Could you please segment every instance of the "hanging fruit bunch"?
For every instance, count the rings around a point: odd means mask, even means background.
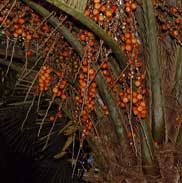
[[[92,90],[91,85],[88,89],[88,83],[92,82],[88,78],[89,74],[94,79],[95,72],[90,63],[95,62],[99,63],[100,69],[106,81],[108,86],[114,93],[115,99],[117,103],[121,108],[126,110],[129,115],[130,107],[133,114],[138,120],[146,118],[147,113],[145,96],[146,90],[144,81],[145,77],[145,69],[142,61],[139,54],[141,50],[140,45],[140,41],[138,35],[136,22],[134,14],[138,4],[134,1],[124,1],[124,4],[119,4],[115,1],[105,0],[94,0],[89,3],[85,12],[85,15],[89,17],[97,23],[101,27],[111,36],[113,37],[120,46],[122,51],[123,51],[128,59],[127,68],[119,74],[119,78],[113,74],[112,62],[110,65],[109,60],[110,50],[102,46],[102,43],[99,45],[98,41],[93,34],[85,30],[80,30],[79,37],[84,47],[83,51],[84,55],[81,65],[79,75],[79,81],[80,93],[76,97],[77,104],[79,109],[81,108],[80,113],[83,129],[82,137],[88,135],[93,125],[93,121],[89,119],[91,112],[94,111],[94,105],[96,85],[95,81],[94,81]],[[96,54],[99,49],[102,49],[103,54],[101,59],[96,58]],[[103,113],[109,115],[108,110],[106,105],[102,105]],[[120,7],[122,7],[124,13],[121,17]]]
[[[45,66],[42,67],[39,73],[39,80],[38,78],[39,83],[39,87],[40,91],[47,91],[49,86],[52,79],[51,75],[52,69],[51,67],[45,65]]]
[[[158,1],[154,1],[155,13],[157,19],[161,28],[162,32],[162,34],[169,35],[171,38],[176,40],[177,44],[180,44],[178,45],[182,46],[182,10],[180,7],[174,6],[170,6],[165,3],[165,2]]]
[[[117,31],[112,28],[114,27],[113,25],[117,23],[119,18],[118,15],[118,10],[117,1],[103,0],[94,0],[89,3],[85,12],[85,15],[88,16],[102,27],[106,31],[111,34],[112,34],[113,31]]]
[[[34,11],[20,2],[18,0],[17,2],[9,3],[5,3],[1,10],[2,10],[0,14],[0,19],[1,33],[3,33],[10,41],[16,40],[16,41],[21,43],[22,44],[21,48],[26,50],[26,54],[29,58],[33,53],[31,49],[31,44],[41,37],[44,37],[42,36],[43,34],[41,33],[49,32],[49,28],[47,24],[46,23],[42,24],[41,23],[41,18],[37,14],[33,12]]]
[[[147,113],[145,96],[146,90],[144,81],[145,77],[145,70],[143,62],[140,57],[140,53],[141,49],[140,44],[141,44],[138,36],[136,19],[135,18],[134,14],[137,7],[137,3],[135,1],[125,0],[123,5],[123,9],[124,13],[123,20],[121,27],[122,28],[120,37],[121,43],[121,48],[124,52],[126,55],[128,59],[128,64],[127,62],[128,67],[126,71],[122,72],[119,79],[123,83],[123,87],[119,92],[120,101],[120,105],[122,108],[126,108],[128,104],[132,109],[134,116],[135,116],[140,119],[142,118],[146,118]]]
[[[97,46],[96,41],[94,36],[91,32],[87,31],[81,30],[79,34],[79,37],[82,42],[83,46],[84,44],[83,51],[83,55],[84,55],[82,59],[79,74],[79,95],[76,96],[77,106],[80,110],[80,116],[78,116],[78,121],[81,122],[83,130],[82,131],[82,138],[81,142],[83,142],[83,139],[88,135],[91,130],[93,125],[93,121],[91,115],[92,113],[95,109],[95,98],[96,90],[97,86],[95,80],[96,70],[92,67],[92,63],[94,63],[97,61],[95,55],[97,48]]]

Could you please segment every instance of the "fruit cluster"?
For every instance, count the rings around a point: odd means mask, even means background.
[[[116,37],[115,36],[117,29],[119,18],[118,14],[119,10],[118,6],[116,1],[112,0],[94,0],[89,3],[85,12],[85,15],[89,17],[102,27],[107,33],[114,37]]]
[[[116,7],[113,2],[112,4],[111,1],[105,0],[107,1],[98,0],[94,0],[92,5],[91,3],[91,6],[90,3],[87,10],[86,8],[85,15],[90,17],[91,18],[95,21],[98,22],[102,22],[112,18],[114,16],[114,12],[115,13],[117,8]]]
[[[131,53],[135,51],[137,51],[137,50],[139,47],[139,42],[135,35],[130,31],[127,32],[126,30],[123,30],[123,34],[121,35],[121,39],[123,43],[123,46],[122,44],[121,48],[124,52],[125,50],[127,55],[129,57],[131,57]],[[124,21],[126,21],[129,19],[125,18]],[[130,64],[132,64],[132,60],[130,60]],[[127,25],[128,24],[124,25],[127,26]]]
[[[52,91],[55,96],[60,97],[61,97],[62,100],[65,100],[67,97],[64,91],[66,87],[67,83],[67,81],[65,80],[60,80],[62,81],[58,82],[59,83],[55,85],[57,86],[53,87]]]
[[[182,9],[179,8],[174,6],[170,6],[161,2],[155,1],[153,4],[155,8],[155,13],[156,17],[159,22],[160,25],[163,32],[169,35],[174,39],[175,39],[178,44],[182,46]]]
[[[39,85],[39,89],[42,93],[42,91],[47,91],[51,81],[52,81],[51,72],[54,70],[49,66],[44,65],[44,67],[43,65],[39,73],[39,80],[38,78]]]
[[[94,68],[92,67],[91,63],[95,62],[96,60],[95,55],[94,57],[95,49],[95,39],[92,33],[87,31],[81,31],[79,36],[81,41],[84,45],[83,52],[84,52],[80,69],[79,76],[79,86],[80,96],[76,96],[77,105],[82,107],[81,108],[80,114],[81,112],[81,122],[83,126],[83,130],[82,135],[83,139],[86,135],[88,135],[90,131],[92,128],[93,123],[90,117],[90,113],[95,110],[94,104],[95,106],[95,98],[96,88],[97,86],[95,80],[94,80],[96,72]]]
[[[1,33],[11,40],[17,40],[22,43],[22,48],[25,48],[26,54],[28,57],[32,56],[32,52],[30,47],[31,43],[29,42],[32,42],[38,39],[40,39],[40,37],[44,37],[45,33],[48,33],[50,30],[50,28],[46,22],[42,23],[42,21],[38,14],[36,14],[33,10],[21,3],[17,1],[14,6],[12,2],[6,3],[6,4],[1,10],[0,17],[0,21]]]
[[[62,116],[63,116],[61,111],[58,111],[56,114],[56,116],[51,115],[49,118],[50,122],[54,123],[55,122],[57,118],[62,118]]]
[[[143,63],[140,58],[139,51],[140,53],[140,43],[136,29],[135,19],[132,13],[132,12],[136,10],[137,6],[137,4],[136,3],[131,1],[132,0],[125,0],[123,10],[124,8],[125,16],[123,19],[122,28],[122,33],[120,37],[122,43],[121,48],[124,52],[126,55],[128,59],[128,64],[129,66],[124,73],[120,75],[120,80],[123,84],[123,89],[119,91],[119,96],[120,100],[119,103],[122,108],[126,108],[129,103],[130,106],[132,101],[132,110],[134,115],[139,118],[145,118],[147,113],[146,107],[145,96],[146,90],[144,86],[144,81],[145,77],[143,69]],[[132,81],[132,84],[131,82],[127,81]]]
[[[130,13],[133,11],[135,11],[137,7],[137,3],[135,2],[130,1],[132,0],[125,0],[124,3],[125,9],[125,13],[129,14]]]
[[[100,66],[102,73],[106,80],[108,85],[111,86],[112,86],[113,82],[114,79],[113,79],[111,71],[109,69],[109,65],[107,59],[104,59],[104,60],[103,64],[102,62]]]

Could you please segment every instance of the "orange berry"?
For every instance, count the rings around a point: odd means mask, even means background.
[[[90,10],[86,10],[85,12],[85,16],[90,16],[91,13]]]
[[[139,112],[136,107],[133,107],[133,113],[134,115],[138,115],[139,113]]]
[[[76,96],[75,99],[77,101],[79,101],[80,97],[78,96]]]
[[[132,138],[132,133],[130,132],[129,131],[127,135],[129,139],[131,136]]]
[[[17,22],[20,24],[22,24],[26,21],[22,18],[19,18]]]
[[[87,86],[86,82],[82,81],[81,80],[80,85],[83,89],[84,88]]]
[[[127,97],[130,101],[131,98],[131,95],[129,94],[128,93]]]
[[[136,99],[138,98],[133,98],[132,100],[133,104],[136,104],[138,100]]]
[[[90,68],[88,72],[89,72],[90,75],[94,75],[95,74],[95,70],[92,68]]]
[[[123,97],[124,95],[125,94],[121,91],[119,94],[120,97]]]
[[[137,92],[133,92],[133,97],[136,97],[137,96]]]
[[[56,94],[57,94],[59,90],[58,91],[58,87],[54,87],[53,89],[53,93]]]
[[[94,44],[94,40],[89,40],[89,44],[91,47],[94,46],[95,42]]]
[[[180,18],[176,18],[175,22],[177,23],[175,24],[180,24],[182,21],[182,19]]]
[[[21,26],[16,24],[15,23],[14,27],[16,30],[20,28],[21,28]]]
[[[94,0],[94,3],[100,3],[101,0]]]
[[[99,10],[101,8],[101,4],[99,3],[95,3],[94,8],[95,6],[95,9]]]
[[[57,113],[57,117],[60,118],[62,117],[62,113],[60,111]]]
[[[112,78],[110,77],[106,77],[106,80],[108,83],[112,82]]]
[[[112,5],[111,9],[112,13],[116,12],[117,8],[115,5]]]
[[[0,17],[0,22],[3,22],[4,18],[5,17]]]
[[[131,33],[129,32],[128,31],[125,35],[125,38],[128,39],[131,37]]]
[[[20,28],[15,31],[19,34],[22,34],[23,30]]]
[[[132,10],[135,10],[137,8],[137,4],[136,3],[132,3],[130,7],[131,7]]]
[[[99,14],[99,10],[95,9],[93,11],[93,15],[95,15],[95,16]]]
[[[126,44],[132,44],[132,42],[131,38],[127,38],[129,39],[126,39]]]
[[[66,85],[67,81],[65,80],[61,80],[63,81],[60,81],[59,87],[60,89],[64,89]]]
[[[162,25],[162,30],[166,31],[167,29],[168,31],[168,26],[165,24]]]
[[[125,104],[129,102],[129,99],[126,97],[124,97],[122,101],[124,102],[122,103],[126,103]]]
[[[104,16],[103,15],[99,15],[98,19],[100,22],[104,21]]]
[[[16,38],[20,37],[18,36],[20,35],[16,32],[12,35]]]
[[[59,78],[60,77],[62,76],[62,72],[61,71],[57,71],[56,74]]]
[[[130,7],[130,3],[131,4],[129,1],[125,1],[125,7]]]
[[[102,69],[107,69],[108,68],[108,64],[106,63],[102,63],[101,66]]]
[[[128,43],[125,47],[125,49],[129,52],[132,50],[132,46],[129,44]]]
[[[55,117],[54,116],[50,116],[50,121],[53,122],[55,121]]]
[[[121,105],[122,108],[125,108],[126,106],[126,104],[122,102]]]
[[[173,36],[176,37],[179,35],[179,32],[176,30],[175,29],[172,33]]]
[[[105,13],[106,16],[108,17],[112,17],[112,11],[111,10],[107,10]]]
[[[86,36],[83,34],[80,35],[80,40],[85,41],[86,40]]]
[[[177,11],[178,11],[176,7],[172,7],[171,9],[172,13],[177,13]]]
[[[8,19],[5,21],[7,25],[10,24],[11,21]]]
[[[110,74],[108,70],[103,70],[102,72],[104,76],[109,76]]]
[[[85,76],[82,72],[79,76],[79,77],[82,81],[85,77]]]
[[[24,39],[27,35],[25,32],[22,32],[22,36]]]
[[[32,35],[28,34],[26,37],[27,40],[31,40],[32,39]]]
[[[91,32],[87,32],[87,35],[89,38],[93,38],[93,34]]]
[[[131,8],[130,7],[126,7],[125,11],[128,13],[132,12],[131,11]]]
[[[97,86],[96,82],[93,82],[91,85],[91,87],[96,88]]]
[[[88,65],[88,61],[87,60],[83,60],[82,63],[83,66],[87,66]]]
[[[105,12],[106,10],[106,6],[104,4],[102,7],[101,5],[100,11]]]
[[[83,73],[87,73],[88,69],[88,67],[86,66],[82,66]]]
[[[138,94],[137,97],[138,100],[140,100],[144,97],[140,94]]]
[[[135,44],[137,43],[137,39],[136,38],[132,38],[132,43]]]
[[[136,82],[135,80],[135,86],[138,87],[142,84],[141,83],[138,79]]]
[[[137,110],[140,112],[143,110],[142,106],[138,106]]]
[[[140,104],[144,109],[146,107],[146,103],[143,101],[142,100]]]
[[[141,118],[145,118],[147,113],[146,109],[145,111],[144,109],[141,113]]]
[[[131,94],[131,89],[129,88],[127,88],[126,92],[128,93],[126,94]]]

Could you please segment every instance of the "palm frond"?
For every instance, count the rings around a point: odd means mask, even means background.
[[[84,12],[86,8],[88,1],[89,0],[53,0],[49,2],[53,3],[57,1],[58,2],[59,2],[63,3],[72,8],[78,10],[76,11]]]
[[[0,131],[2,135],[2,136],[6,137],[6,140],[8,144],[13,150],[15,152],[20,153],[24,153],[31,156],[34,154],[34,150],[33,145],[32,145],[35,140],[34,135],[33,137],[33,132],[32,130],[30,131],[27,130],[23,132],[20,131],[20,127],[22,119],[23,119],[26,112],[27,106],[28,105],[23,105],[19,106],[15,106],[15,107],[10,106],[4,107],[0,109]],[[31,117],[30,116],[28,120],[30,121],[30,120],[34,121],[35,119],[35,115],[32,114]]]

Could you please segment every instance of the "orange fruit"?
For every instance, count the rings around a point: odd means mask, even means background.
[[[19,18],[17,22],[20,24],[22,24],[26,21],[22,18]]]
[[[127,44],[125,47],[126,50],[130,52],[132,49],[132,48],[131,44]]]
[[[108,17],[112,17],[112,11],[111,10],[107,10],[105,13],[106,16]]]
[[[138,100],[140,100],[144,97],[140,94],[138,94],[137,97]]]
[[[122,101],[124,102],[122,103],[126,103],[125,104],[129,102],[129,99],[126,97],[124,97]]]
[[[132,10],[135,10],[137,8],[137,4],[136,3],[132,3],[130,7],[131,7]]]
[[[138,98],[133,98],[132,102],[134,103],[132,104],[136,104],[138,100],[136,99]]]
[[[55,121],[55,117],[54,116],[50,116],[50,121],[53,122]]]
[[[131,11],[131,8],[130,7],[126,7],[125,11],[128,13],[132,12]]]
[[[138,79],[136,82],[135,80],[135,86],[138,87],[142,84],[141,83]]]

